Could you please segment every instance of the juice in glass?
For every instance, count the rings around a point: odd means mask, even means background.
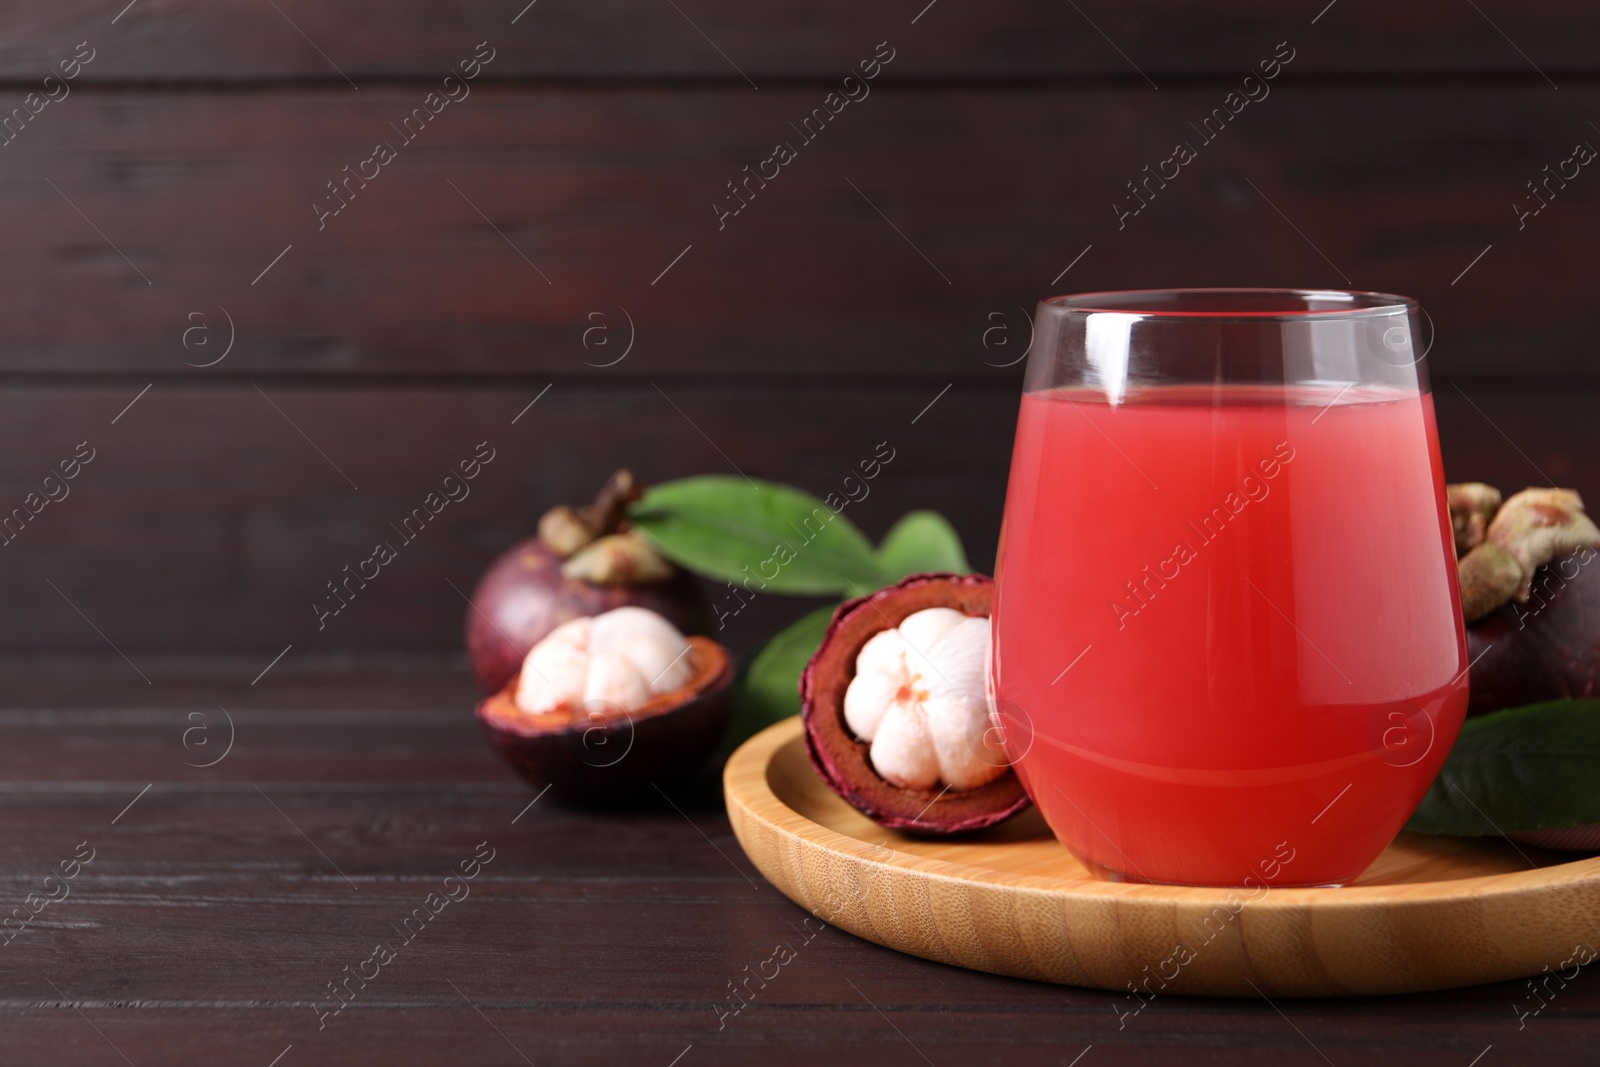
[[[1059,839],[1094,869],[1130,880],[1217,885],[1328,885],[1352,881],[1395,835],[1438,771],[1461,723],[1467,697],[1467,663],[1431,396],[1414,388],[1281,384],[1133,386],[1124,391],[1072,387],[1029,390],[1022,399],[996,576],[993,682],[1019,775]]]

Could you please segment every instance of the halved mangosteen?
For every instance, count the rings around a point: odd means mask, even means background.
[[[986,674],[993,582],[986,576],[927,572],[840,606],[799,682],[807,751],[819,775],[848,803],[885,827],[918,833],[942,835],[990,827],[1021,811],[1031,803],[1019,779],[1008,765],[988,704]]]
[[[642,608],[625,607],[591,618],[573,619],[557,628],[529,652],[519,673],[500,691],[482,701],[475,710],[489,742],[526,781],[564,801],[588,804],[616,803],[657,785],[693,775],[718,749],[729,720],[733,664],[727,650],[707,637],[684,637],[659,616]]]

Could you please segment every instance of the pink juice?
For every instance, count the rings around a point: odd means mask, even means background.
[[[1173,386],[1136,389],[1114,406],[1095,390],[1030,393],[1022,399],[997,572],[994,678],[1018,772],[1058,838],[1088,864],[1133,880],[1222,885],[1344,884],[1359,875],[1395,835],[1433,780],[1458,732],[1467,699],[1465,646],[1431,397],[1373,388],[1268,387],[1198,388]]]

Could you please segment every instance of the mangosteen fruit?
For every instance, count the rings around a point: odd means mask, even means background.
[[[526,781],[562,800],[578,803],[613,803],[630,798],[655,784],[684,778],[699,770],[719,747],[730,716],[731,656],[722,646],[706,637],[687,637],[659,614],[637,606],[622,606],[592,617],[573,618],[555,627],[526,654],[520,671],[498,692],[482,701],[475,711],[489,741]]]
[[[627,521],[627,506],[642,495],[643,487],[628,470],[619,470],[609,479],[592,504],[582,507],[556,506],[542,515],[536,536],[513,546],[496,560],[481,577],[466,616],[466,642],[475,675],[484,694],[499,693],[519,671],[528,652],[557,626],[572,619],[594,616],[621,606],[641,606],[665,618],[685,634],[705,634],[709,628],[708,605],[694,579],[661,556]]]
[[[1600,547],[1600,529],[1587,517],[1579,494],[1569,489],[1529,488],[1503,501],[1497,489],[1480,483],[1449,486],[1448,499],[1455,534],[1470,666],[1468,715],[1549,700],[1600,697],[1600,568],[1592,567]],[[1510,834],[1514,840],[1545,848],[1586,851],[1600,850],[1600,823]]]
[[[987,576],[926,572],[838,607],[819,647],[802,672],[799,683],[805,739],[812,764],[827,784],[851,805],[885,827],[933,836],[988,828],[1028,807],[1029,799],[1006,757],[999,720],[992,709],[987,682],[993,583]]]
[[[1448,495],[1457,545],[1459,575],[1471,666],[1469,715],[1552,699],[1600,697],[1600,575],[1592,565],[1600,548],[1600,530],[1586,514],[1579,494],[1569,489],[1528,488],[1503,501],[1499,492],[1485,484],[1450,485]]]

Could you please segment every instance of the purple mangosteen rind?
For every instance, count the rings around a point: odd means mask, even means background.
[[[1560,699],[1591,699],[1600,696],[1600,567],[1577,554],[1539,568],[1532,583],[1533,594],[1527,603],[1512,601],[1466,627],[1468,661],[1471,665],[1468,715],[1480,715],[1507,707]]]
[[[854,674],[856,658],[870,637],[924,608],[950,607],[972,616],[988,617],[992,605],[993,581],[985,575],[929,572],[910,575],[894,585],[843,603],[834,612],[820,645],[801,673],[799,686],[805,742],[811,764],[826,784],[850,805],[883,827],[912,833],[941,836],[980,830],[1010,819],[1032,803],[1013,770],[991,782],[971,790],[943,791],[906,789],[892,785],[876,773],[869,760],[869,744],[856,739],[843,720],[843,693]]]

